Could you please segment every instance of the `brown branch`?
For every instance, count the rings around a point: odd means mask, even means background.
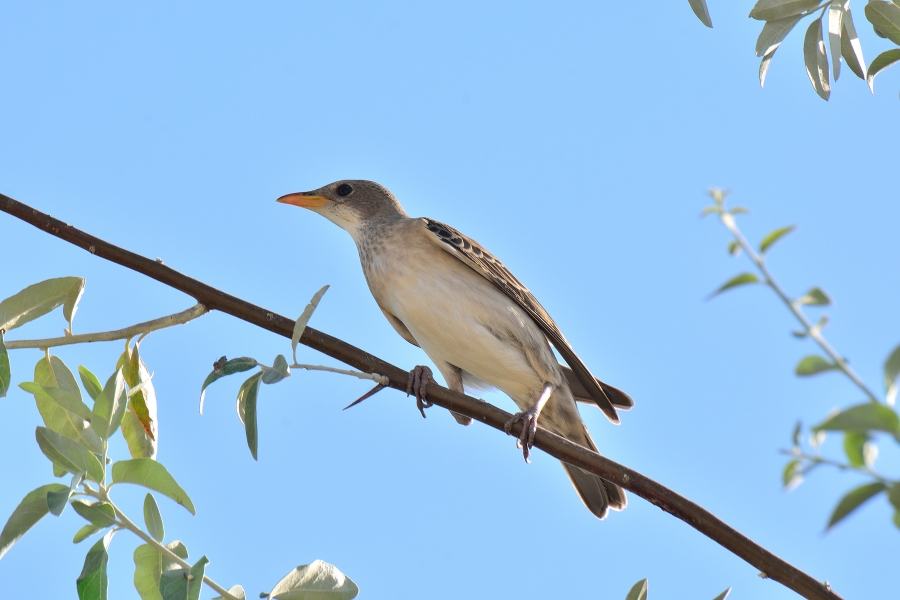
[[[645,476],[539,427],[535,440],[535,446],[558,459],[616,483],[683,521],[761,571],[767,577],[810,599],[837,600],[841,597],[824,584],[783,560],[729,526],[705,509]],[[290,339],[295,321],[230,295],[178,272],[158,262],[123,249],[86,233],[10,198],[0,193],[0,209],[44,231],[82,248],[98,256],[148,276],[187,294],[210,309],[218,310]],[[307,326],[300,340],[303,344],[362,371],[380,373],[390,378],[390,387],[406,392],[407,372],[341,340]],[[501,431],[510,414],[482,401],[430,383],[427,388],[428,401],[472,418]]]

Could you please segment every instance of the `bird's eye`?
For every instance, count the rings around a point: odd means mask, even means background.
[[[342,197],[345,197],[349,195],[354,191],[351,185],[345,183],[340,185],[337,189],[337,194]]]

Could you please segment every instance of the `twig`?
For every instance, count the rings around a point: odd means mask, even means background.
[[[98,490],[86,489],[85,494],[96,498],[101,501],[109,504],[113,509],[117,519],[117,525],[121,528],[132,532],[171,561],[176,563],[188,571],[194,567],[164,545],[153,538],[136,525],[112,502],[106,490]],[[239,600],[220,585],[204,574],[203,582],[221,595],[224,600]]]
[[[821,349],[833,360],[835,365],[874,402],[880,401],[869,389],[842,357],[837,353],[825,339],[820,330],[813,325],[795,302],[791,300],[774,278],[768,269],[762,256],[757,254],[738,228],[732,214],[727,211],[723,209],[719,214],[720,219],[762,274],[766,284],[772,289],[800,322],[806,334],[818,343]]]
[[[735,530],[703,508],[653,480],[539,427],[533,444],[555,458],[618,484],[683,521],[780,583],[808,599],[836,600],[842,598],[826,585],[793,566]],[[295,321],[230,295],[157,262],[118,247],[0,194],[0,209],[49,233],[106,259],[141,273],[188,294],[212,310],[218,310],[290,339]],[[382,374],[390,378],[389,386],[405,392],[409,373],[341,340],[307,326],[299,341],[305,345],[362,371]],[[481,400],[448,390],[431,381],[425,391],[430,402],[479,421],[501,431],[510,414]],[[516,424],[512,432],[518,436],[520,425]]]
[[[386,376],[375,373],[365,373],[353,370],[348,370],[325,366],[295,363],[289,366],[291,368],[306,369],[304,370],[329,372],[347,375],[362,379],[374,381],[384,386],[389,385],[390,381]]]
[[[53,347],[75,344],[103,341],[112,341],[132,338],[137,335],[144,336],[153,331],[177,325],[184,324],[206,313],[210,310],[201,304],[196,305],[184,311],[117,330],[74,335],[62,337],[32,340],[5,341],[7,349],[18,349],[29,348],[46,349]]]
[[[887,485],[891,485],[897,482],[875,472],[869,468],[864,466],[856,466],[848,463],[844,463],[831,459],[816,455],[812,455],[795,450],[790,450],[782,449],[778,451],[782,454],[805,460],[815,464],[824,464],[836,467],[840,470],[852,470],[869,476],[878,481]]]

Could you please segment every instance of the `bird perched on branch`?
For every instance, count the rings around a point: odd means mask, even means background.
[[[407,341],[422,348],[438,368],[450,389],[462,393],[465,385],[476,388],[498,388],[510,396],[521,411],[506,422],[507,433],[515,422],[523,423],[517,442],[527,461],[539,419],[543,427],[591,450],[597,450],[578,412],[575,399],[595,403],[614,424],[620,422],[615,409],[630,409],[634,403],[627,394],[596,379],[580,360],[544,308],[498,259],[473,240],[451,227],[429,218],[410,218],[393,195],[384,187],[372,181],[344,180],[311,191],[284,195],[277,201],[313,210],[347,231],[357,245],[364,274],[374,298],[393,328]],[[622,488],[574,466],[562,463],[586,507],[601,520],[611,509],[622,510],[628,502]],[[429,406],[424,392],[432,374],[428,367],[418,366],[410,372],[408,392],[414,394],[420,411]],[[559,364],[550,348],[551,343],[572,369]],[[472,419],[453,413],[458,422],[467,425]]]

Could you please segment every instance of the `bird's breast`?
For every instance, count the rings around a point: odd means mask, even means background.
[[[401,320],[422,348],[433,360],[448,362],[502,390],[514,398],[529,398],[546,381],[555,379],[556,362],[542,332],[515,302],[473,270],[426,239],[420,243],[411,235],[406,244],[389,244],[374,242],[367,245],[360,244],[360,258],[370,290],[381,308]]]

